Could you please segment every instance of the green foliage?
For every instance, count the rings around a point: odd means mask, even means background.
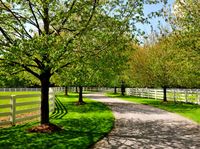
[[[181,31],[192,32],[199,32],[200,30],[199,26],[200,22],[200,18],[199,14],[200,8],[199,9],[200,3],[198,0],[183,0],[185,1],[180,0],[176,0],[174,6],[174,11],[173,15],[170,20],[172,25],[176,27],[175,28]]]
[[[181,37],[175,33],[170,33],[172,34],[156,39],[159,40],[152,45],[148,45],[143,47],[138,47],[136,51],[133,53],[132,58],[130,62],[131,67],[131,71],[130,75],[135,81],[135,86],[148,87],[177,87],[194,88],[200,86],[199,69],[200,65],[198,60],[200,57],[197,51],[190,47],[185,44],[193,39],[189,39],[183,43]]]
[[[25,87],[29,87],[34,86],[39,84],[35,79],[35,78],[24,72],[21,72],[17,74],[13,74],[12,72],[8,73],[5,73],[3,68],[3,70],[0,70],[1,71],[0,74],[0,87],[3,88],[12,88]]]
[[[82,41],[87,41],[87,44],[80,50],[82,50],[81,54],[88,55],[92,51],[105,49],[104,44],[109,44],[111,49],[111,41],[119,41],[122,39],[117,39],[120,33],[124,33],[125,32],[130,35],[137,30],[135,26],[136,22],[145,22],[143,11],[142,13],[144,1],[129,1],[125,2],[116,0],[110,1],[93,1],[85,3],[85,1],[79,0],[71,0],[66,2],[59,0],[46,1],[34,0],[29,0],[25,2],[16,0],[12,1],[4,1],[0,0],[2,11],[0,18],[1,20],[1,48],[0,52],[3,57],[1,56],[2,66],[6,67],[10,67],[27,71],[39,79],[45,75],[49,77],[55,73],[57,73],[63,68],[68,66],[68,65],[78,61],[77,56],[77,43],[82,44]],[[88,35],[84,36],[90,29],[92,31]],[[96,43],[94,37],[94,36],[99,38]],[[151,3],[151,1],[146,0],[145,3]],[[104,43],[108,38],[110,42]],[[107,29],[106,26],[110,26]],[[113,33],[113,27],[115,31]],[[159,1],[154,2],[158,3]]]
[[[151,99],[135,97],[131,96],[122,96],[114,94],[107,94],[108,96],[113,97],[117,97],[123,100],[124,100],[128,101],[142,104],[147,105],[153,106],[167,111],[179,114],[192,120],[198,123],[200,123],[200,116],[199,118],[200,110],[200,106],[198,105],[183,103],[179,102],[175,103],[172,101],[164,102],[160,100]]]
[[[137,33],[136,24],[138,22],[144,23],[145,19],[142,11],[144,2],[140,0],[134,1],[121,1],[117,0],[107,1],[92,0],[94,1],[74,0],[65,1],[61,0],[29,0],[25,1],[15,0],[0,0],[1,15],[0,16],[0,46],[0,62],[1,60],[0,66],[15,71],[25,71],[31,74],[39,80],[40,80],[42,96],[42,109],[41,113],[42,117],[42,123],[48,123],[48,95],[48,88],[50,83],[50,79],[55,73],[59,74],[63,68],[69,68],[70,65],[76,69],[80,77],[85,73],[80,72],[81,68],[85,68],[85,66],[78,67],[80,58],[89,56],[93,59],[95,58],[99,50],[103,50],[102,43],[110,38],[115,38],[117,32],[117,36],[121,30],[129,36],[133,33]],[[120,31],[114,32],[108,28],[104,29],[107,24],[110,28],[112,24],[115,29]],[[87,35],[87,31],[93,31],[92,36]],[[98,40],[98,42],[93,41],[94,33]],[[79,46],[83,43],[80,41],[86,41],[80,49]],[[80,78],[75,77],[78,82],[82,82]],[[98,22],[105,22],[105,23],[98,25]],[[108,18],[112,18],[108,21],[104,21]],[[110,48],[115,46],[117,44],[110,46]],[[108,41],[107,44],[111,45]],[[96,20],[95,16],[97,16],[97,20]],[[92,56],[90,53],[92,50]],[[88,70],[84,70],[84,71],[88,72]],[[149,0],[144,1],[148,2]]]
[[[52,114],[51,122],[60,126],[64,129],[59,132],[49,134],[47,133],[27,133],[27,129],[39,123],[31,123],[23,125],[18,125],[14,127],[6,128],[0,128],[0,145],[3,149],[4,147],[9,148],[40,148],[58,148],[62,149],[71,148],[78,148],[85,149],[96,142],[105,135],[112,129],[114,119],[112,114],[110,110],[106,106],[101,103],[99,103],[86,99],[87,104],[79,106],[76,106],[75,103],[78,97],[76,94],[70,94],[70,96],[58,95],[57,98],[61,101],[62,105],[66,108],[66,111],[59,109],[58,114]],[[62,116],[61,115],[66,112],[66,115]]]
[[[78,86],[108,86],[111,82],[118,74],[118,73],[124,69],[127,59],[127,55],[126,53],[128,45],[132,42],[132,38],[127,34],[128,28],[124,27],[125,28],[120,28],[123,23],[114,19],[110,17],[102,16],[96,16],[93,20],[92,27],[93,25],[94,29],[88,31],[87,34],[82,35],[76,43],[76,50],[77,62],[69,66],[67,69],[63,69],[59,80],[55,79],[55,81],[60,82],[59,84],[63,83],[67,85]],[[93,40],[87,40],[91,38]]]
[[[130,77],[133,81],[133,86],[148,87],[174,87],[195,88],[199,88],[200,84],[200,53],[199,44],[200,46],[199,25],[200,20],[199,15],[199,1],[184,0],[186,1],[176,0],[174,6],[174,11],[173,13],[165,11],[163,15],[169,14],[165,20],[168,20],[173,30],[166,32],[164,28],[160,30],[160,34],[153,32],[149,38],[154,40],[149,41],[151,43],[146,44],[142,47],[138,47],[136,51],[133,54],[130,62],[131,68],[130,73]]]

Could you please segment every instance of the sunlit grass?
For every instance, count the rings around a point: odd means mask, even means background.
[[[15,92],[0,92],[0,96],[7,96],[8,94],[8,96],[12,95],[16,95],[29,94],[40,94],[40,91],[17,91]]]
[[[19,92],[0,92],[0,96],[4,96],[19,95],[36,94],[40,94],[40,92],[36,91],[27,91],[21,92],[21,91]],[[35,97],[23,98],[16,98],[16,103],[23,102],[39,101],[40,101],[40,95],[39,97]],[[26,109],[39,107],[39,105],[28,105],[24,106],[21,106],[16,108],[16,110],[22,110]],[[10,99],[0,99],[0,105],[9,104],[10,104]],[[11,110],[8,108],[3,108],[5,109],[0,109],[0,112],[8,112]]]
[[[198,123],[200,123],[200,106],[195,104],[189,104],[181,102],[176,102],[176,103],[172,101],[164,102],[162,100],[158,100],[145,98],[130,96],[122,96],[118,94],[108,93],[107,92],[107,96],[111,97],[115,97],[128,101],[139,103],[147,105],[150,105],[168,111],[179,114],[192,120]]]
[[[63,129],[63,131],[50,134],[40,133],[28,133],[27,129],[35,125],[39,125],[36,122],[32,123],[28,123],[24,125],[18,125],[14,127],[6,128],[0,128],[0,148],[9,148],[13,149],[18,148],[29,149],[29,148],[33,149],[37,148],[42,149],[52,148],[53,149],[85,149],[87,148],[101,138],[111,130],[114,122],[114,118],[112,113],[109,108],[104,105],[105,104],[95,102],[88,99],[83,100],[88,104],[78,106],[74,104],[78,101],[78,96],[75,94],[71,94],[67,97],[63,95],[58,95],[57,98],[60,108],[55,111],[51,116],[51,122],[59,126]]]

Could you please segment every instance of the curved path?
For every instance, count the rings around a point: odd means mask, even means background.
[[[108,135],[98,142],[91,148],[95,149],[151,149],[149,148],[158,149],[200,149],[200,126],[193,122],[185,118],[175,114],[149,106],[134,103],[114,98],[110,98],[103,95],[104,94],[97,93],[93,94],[89,94],[85,95],[85,96],[94,100],[102,102],[109,106],[112,110],[114,114],[115,118],[115,124],[113,129]]]

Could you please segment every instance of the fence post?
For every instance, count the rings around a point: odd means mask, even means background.
[[[49,91],[49,96],[52,101],[52,106],[54,107],[50,107],[50,111],[52,108],[52,112],[56,111],[55,110],[55,95],[56,91],[54,89],[56,88],[51,88],[50,86]]]
[[[155,93],[155,99],[157,99],[157,91],[158,90],[154,89]]]
[[[137,89],[137,87],[135,91],[135,96],[139,96],[136,94],[138,94]]]
[[[198,104],[200,104],[200,91],[198,89],[197,91],[197,96]]]
[[[185,93],[185,101],[187,104],[188,100],[188,92],[186,88]]]
[[[51,108],[53,109],[52,112],[56,111],[55,110],[55,94],[54,91],[52,97],[53,95],[52,100],[53,107]]]
[[[174,97],[174,102],[176,102],[176,90],[174,88],[174,96],[173,99]]]
[[[16,114],[16,96],[15,95],[11,95],[10,101],[11,105],[11,113],[10,120],[13,126],[15,126]]]

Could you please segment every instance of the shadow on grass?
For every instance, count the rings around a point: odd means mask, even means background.
[[[56,107],[54,112],[52,114],[50,118],[52,118],[56,119],[56,118],[60,119],[68,113],[67,110],[67,109],[59,99],[58,97],[55,97],[55,103]]]
[[[74,98],[78,98],[79,97],[78,94],[74,93],[75,94],[66,95],[68,96],[64,95],[56,95],[56,97],[61,98],[70,99]]]
[[[74,120],[63,121],[59,124],[69,125],[67,130],[65,129],[62,131],[55,133],[50,134],[40,133],[29,133],[25,130],[33,126],[31,125],[25,125],[4,129],[0,129],[0,145],[2,149],[18,148],[19,149],[32,149],[37,148],[41,149],[54,148],[64,149],[69,148],[78,149],[82,149],[86,148],[95,142],[100,138],[104,136],[107,132],[107,131],[108,130],[104,131],[95,124],[95,128],[89,128],[89,131],[88,128],[89,127],[88,124],[92,122],[88,118],[88,120],[84,119],[80,119],[78,125],[76,124]],[[87,124],[87,132],[85,127],[86,125],[84,124]],[[81,124],[84,126],[79,126]],[[71,131],[70,129],[71,126]]]
[[[100,103],[92,102],[86,99],[87,104],[82,106],[77,106],[74,104],[77,100],[77,96],[73,95],[69,97],[59,95],[56,100],[57,106],[57,110],[51,117],[51,123],[55,124],[62,127],[62,131],[49,134],[47,133],[30,133],[26,130],[40,123],[33,122],[35,123],[28,123],[25,125],[18,125],[14,127],[6,128],[0,128],[0,148],[5,149],[49,149],[68,149],[66,148],[74,149],[85,149],[89,147],[101,138],[103,137],[112,129],[114,120],[113,116],[111,112],[108,107],[104,106]],[[103,111],[100,114],[99,111]],[[95,109],[98,111],[93,111]]]

